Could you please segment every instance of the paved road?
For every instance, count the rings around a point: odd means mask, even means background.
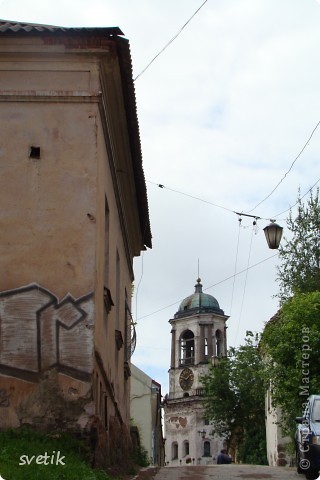
[[[168,467],[161,468],[155,476],[153,480],[206,480],[210,479],[219,480],[258,480],[263,479],[286,480],[305,480],[305,475],[298,475],[295,468],[283,467],[256,466],[252,465],[242,465],[230,464],[232,465],[202,466]]]

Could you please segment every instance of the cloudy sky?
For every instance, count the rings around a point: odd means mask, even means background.
[[[277,252],[267,249],[263,229],[273,217],[284,227],[289,208],[295,203],[299,187],[303,195],[319,178],[320,122],[320,3],[315,0],[147,0],[0,0],[0,15],[2,19],[70,26],[119,26],[130,41],[133,64],[145,175],[147,184],[154,247],[135,260],[135,290],[133,314],[137,324],[138,344],[132,361],[162,385],[163,395],[168,391],[168,371],[170,359],[170,320],[178,309],[180,301],[193,292],[199,270],[204,290],[215,297],[226,314],[230,316],[228,323],[228,344],[234,346],[242,344],[246,330],[262,331],[264,324],[277,310],[276,266],[278,262]],[[244,216],[240,225],[235,211],[249,213],[261,217],[254,229],[250,218]],[[176,37],[148,68],[144,70],[152,60],[175,37]],[[310,141],[299,155],[311,135]]]

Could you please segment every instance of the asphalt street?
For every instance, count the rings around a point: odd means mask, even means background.
[[[255,480],[265,479],[284,480],[305,480],[305,476],[297,473],[295,468],[289,467],[277,467],[263,466],[230,464],[232,465],[195,466],[173,467],[164,467],[159,469],[156,474],[154,471],[149,478],[154,478],[154,480],[204,480],[208,479],[221,480],[244,480],[248,479]],[[147,471],[144,471],[145,475],[136,477],[137,480],[141,478],[147,478]]]

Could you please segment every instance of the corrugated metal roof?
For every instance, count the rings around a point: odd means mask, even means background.
[[[132,63],[128,41],[124,38],[118,37],[116,41],[118,48],[118,53],[120,62],[120,68],[122,75],[122,82],[126,113],[130,135],[130,142],[134,167],[134,172],[137,191],[137,198],[139,209],[140,225],[144,243],[146,247],[152,248],[152,238],[149,213],[147,193],[145,179],[142,162],[142,155],[138,119],[137,114],[135,90],[132,73]]]
[[[113,35],[124,35],[119,27],[65,27],[49,25],[21,22],[5,20],[0,20],[0,34],[3,33],[44,33],[46,32],[51,33],[59,32],[62,33],[88,33],[103,34],[108,36]]]

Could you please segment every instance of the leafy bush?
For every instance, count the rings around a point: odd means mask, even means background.
[[[264,429],[254,428],[254,425],[250,430],[245,432],[242,444],[240,445],[238,453],[238,461],[248,464],[264,465],[268,464],[266,452],[266,438]]]
[[[133,453],[133,460],[135,464],[140,466],[143,467],[147,467],[150,463],[148,456],[148,452],[140,445],[136,447],[134,452]]]

